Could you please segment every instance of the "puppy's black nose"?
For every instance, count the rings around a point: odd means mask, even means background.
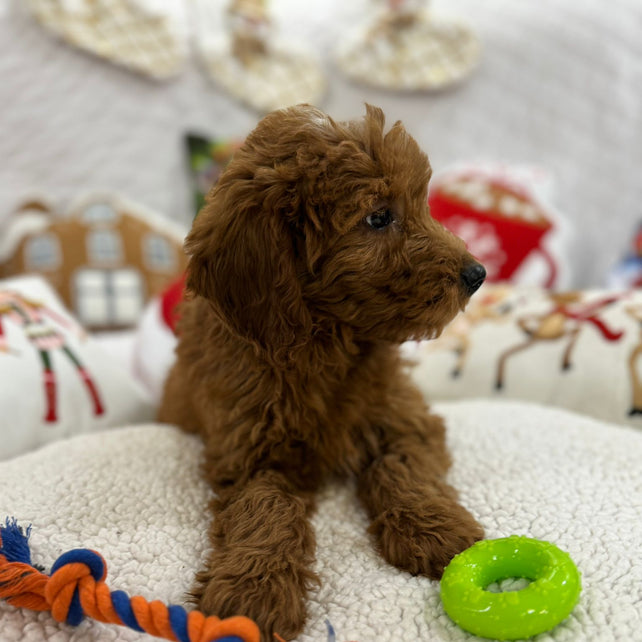
[[[461,273],[461,278],[468,294],[471,295],[477,291],[484,281],[486,277],[486,270],[480,263],[473,263],[466,266]]]

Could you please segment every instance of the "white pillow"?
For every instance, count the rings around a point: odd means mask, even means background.
[[[124,368],[90,338],[67,310],[47,283],[39,277],[27,276],[0,281],[0,415],[3,419],[0,443],[0,459],[8,458],[55,440],[75,434],[108,427],[149,420],[153,417],[154,409],[147,395]]]
[[[519,403],[467,402],[440,404],[436,409],[445,416],[454,464],[450,477],[463,502],[481,522],[489,538],[518,534],[551,541],[570,554],[582,574],[583,592],[573,613],[554,630],[537,638],[543,642],[639,640],[642,593],[642,516],[641,487],[642,433],[592,420],[568,412]],[[213,495],[199,474],[202,448],[198,438],[166,426],[151,425],[76,437],[0,465],[0,521],[6,514],[33,528],[30,542],[33,562],[49,567],[60,554],[76,547],[91,548],[103,554],[108,566],[107,586],[169,603],[185,603],[185,596],[207,554],[209,514],[205,507]],[[310,595],[308,623],[296,642],[321,642],[327,639],[325,619],[333,624],[337,641],[380,642],[461,642],[474,639],[449,620],[442,608],[437,582],[398,571],[378,557],[368,536],[366,516],[350,484],[330,484],[320,492],[313,520],[317,541],[316,569],[323,584]],[[86,621],[79,629],[55,623],[49,614],[16,609],[0,601],[0,629],[3,642],[123,640],[144,642],[148,636],[115,626]]]
[[[642,290],[621,293],[598,290],[552,292],[539,288],[515,287],[508,285],[485,285],[472,299],[465,312],[454,320],[437,340],[404,345],[404,352],[418,363],[412,370],[414,380],[431,401],[486,397],[501,399],[520,399],[574,410],[606,421],[642,427]]]
[[[138,325],[134,344],[133,361],[134,372],[140,381],[142,381],[154,402],[158,404],[161,400],[166,378],[175,360],[175,350],[177,343],[177,338],[164,320],[161,308],[161,301],[160,297],[155,297],[147,305]]]

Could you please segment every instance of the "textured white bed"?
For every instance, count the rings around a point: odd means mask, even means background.
[[[583,592],[573,614],[552,632],[538,637],[538,641],[639,641],[642,606],[642,482],[638,468],[642,455],[642,433],[580,417],[572,413],[524,404],[471,401],[438,405],[438,410],[447,418],[454,463],[450,481],[460,490],[462,501],[484,525],[488,537],[524,534],[553,542],[570,553],[582,574]],[[152,599],[181,603],[206,552],[208,515],[203,509],[211,493],[198,475],[199,440],[170,427],[149,424],[65,440],[0,465],[0,516],[13,515],[23,524],[33,524],[31,544],[33,562],[48,566],[65,550],[84,546],[99,551],[108,562],[108,586]],[[452,642],[477,639],[456,627],[442,611],[438,582],[410,576],[386,565],[373,551],[366,533],[367,521],[350,488],[332,485],[322,491],[314,523],[318,542],[317,569],[324,584],[311,595],[309,622],[298,642],[323,642],[326,638],[324,619],[331,620],[339,642],[415,642],[423,640]],[[50,616],[0,605],[0,639],[7,642],[138,640],[149,639],[132,631],[85,621],[78,629],[54,623]]]

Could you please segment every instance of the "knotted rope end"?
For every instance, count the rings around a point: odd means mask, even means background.
[[[31,566],[31,558],[29,546],[29,539],[31,532],[31,524],[23,531],[22,527],[18,525],[16,518],[7,517],[4,525],[0,525],[0,555],[4,556],[7,562],[20,562]]]

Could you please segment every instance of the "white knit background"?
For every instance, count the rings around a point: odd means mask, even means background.
[[[320,106],[340,119],[362,114],[364,100],[384,107],[390,121],[401,119],[429,153],[435,169],[457,161],[481,158],[542,165],[552,172],[556,181],[555,204],[576,223],[576,239],[572,257],[576,285],[601,284],[642,214],[642,3],[637,0],[541,0],[537,3],[502,0],[433,0],[434,10],[464,16],[478,32],[484,45],[483,63],[469,82],[454,90],[434,95],[399,95],[353,85],[342,77],[329,61],[338,38],[363,15],[367,0],[272,0],[273,13],[282,32],[291,33],[317,51],[329,72],[330,91]],[[223,136],[244,136],[256,122],[257,115],[231,99],[204,75],[194,59],[177,79],[162,83],[146,79],[67,46],[41,29],[22,9],[19,0],[0,0],[0,222],[20,197],[35,190],[64,201],[89,188],[115,189],[174,218],[189,221],[191,203],[181,137],[187,129]],[[216,17],[223,0],[191,0],[195,8],[209,5],[208,15]],[[209,25],[200,18],[201,30]]]

